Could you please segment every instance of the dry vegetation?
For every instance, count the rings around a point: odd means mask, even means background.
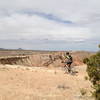
[[[92,100],[91,97],[90,93],[91,89],[91,83],[87,80],[86,82],[84,78],[86,75],[86,70],[85,72],[86,66],[77,66],[76,68],[79,73],[75,74],[76,75],[64,74],[64,72],[62,69],[54,68],[50,69],[42,67],[33,67],[35,68],[22,66],[14,65],[1,65],[0,68],[0,100]],[[85,91],[81,91],[81,89],[85,89],[86,93],[83,97],[82,94]]]
[[[79,72],[74,75],[66,74],[65,74],[61,67],[62,67],[61,60],[56,57],[61,54],[65,52],[57,52],[39,51],[11,50],[2,50],[0,51],[0,55],[1,57],[5,57],[8,59],[5,60],[5,65],[0,65],[0,100],[92,100],[90,90],[91,92],[91,83],[83,77],[86,77],[87,75],[86,71],[86,67],[87,66],[83,65],[82,59],[85,59],[83,58],[89,56],[94,53],[82,52],[71,52],[73,57],[74,57],[74,63],[73,65],[77,71]],[[27,55],[32,55],[31,57],[29,56],[29,58],[27,60],[19,59],[16,60],[16,56],[14,59],[11,58],[9,59],[6,57],[10,56],[15,56]],[[50,64],[48,66],[42,67],[38,67],[42,65],[47,61],[48,62],[49,60]],[[27,66],[24,66],[25,62],[31,63],[32,66],[31,67]],[[54,58],[53,62],[50,62],[50,59],[48,55],[53,55],[52,57]],[[9,64],[8,66],[6,63],[10,63]],[[75,65],[79,65],[77,66],[75,67]],[[10,65],[11,62],[12,65]]]

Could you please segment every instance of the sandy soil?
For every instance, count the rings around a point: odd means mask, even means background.
[[[91,87],[91,83],[87,80],[86,81],[84,77],[87,76],[86,71],[86,67],[85,65],[81,66],[77,66],[75,69],[79,72],[77,74],[73,75],[68,74],[64,74],[64,70],[63,70],[60,68],[50,69],[41,67],[37,67],[31,68],[33,67],[28,67],[16,65],[0,65],[0,100],[92,100],[92,98],[90,96]],[[80,91],[82,90],[83,88],[86,92],[86,95],[84,96],[82,96]]]

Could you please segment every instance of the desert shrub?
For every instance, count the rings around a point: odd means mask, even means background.
[[[100,43],[98,47],[100,48]]]
[[[81,90],[80,88],[80,92],[82,96],[86,95],[87,92],[86,89],[82,88]]]
[[[87,80],[88,80],[88,76],[85,76],[84,79]]]
[[[64,89],[62,90],[68,89],[71,87],[66,87],[63,83],[62,85],[58,85],[57,88],[60,89]]]
[[[100,51],[98,52],[94,55],[89,58],[85,58],[83,61],[86,65],[87,63],[87,72],[89,76],[89,80],[93,83],[94,90],[95,90],[93,94],[94,94],[96,100],[100,100]]]
[[[94,93],[93,93],[95,98],[97,99],[95,100],[100,100],[100,84],[96,84],[94,88],[95,89]]]
[[[89,59],[88,58],[84,58],[86,59],[83,59],[83,63],[86,63],[84,64],[88,63]]]

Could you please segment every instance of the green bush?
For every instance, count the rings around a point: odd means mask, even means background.
[[[89,60],[90,59],[86,58],[83,60],[83,63],[87,64]]]
[[[89,58],[85,58],[83,61],[86,65],[87,63],[87,72],[89,76],[90,81],[92,82],[95,90],[94,93],[93,93],[96,99],[96,100],[100,100],[100,51],[98,52],[94,55]]]
[[[85,96],[87,92],[86,89],[82,88],[81,90],[80,88],[80,92],[82,96]]]
[[[87,80],[88,80],[88,76],[85,76],[84,79]]]
[[[100,48],[100,43],[98,47]]]
[[[95,87],[94,95],[96,99],[96,100],[100,100],[100,84],[96,84]]]

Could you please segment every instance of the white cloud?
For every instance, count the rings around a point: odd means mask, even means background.
[[[3,9],[3,13],[5,11],[7,13],[11,13],[12,11],[12,13],[16,11],[24,10],[28,10],[28,9],[30,10],[41,11],[43,12],[55,14],[59,16],[64,18],[65,19],[70,19],[74,21],[83,20],[85,18],[87,19],[88,16],[92,14],[97,12],[98,14],[100,11],[100,1],[98,0],[1,0],[0,3],[0,7],[2,11]]]
[[[92,40],[94,37],[95,39],[94,40],[98,39],[99,42],[100,32],[100,27],[99,29],[100,23],[100,1],[98,0],[0,0],[0,39],[4,40],[14,39],[18,40],[19,39],[27,39],[25,40],[34,39],[40,39],[40,40],[44,39],[55,40],[59,41],[61,40],[78,41]],[[68,21],[72,22],[72,24],[60,23],[56,21],[58,20],[47,18],[49,13],[50,16],[50,14],[57,17],[57,18],[62,20],[64,21]],[[33,12],[37,12],[45,14],[46,15],[41,16]],[[31,16],[30,14],[31,12]]]
[[[50,21],[46,19],[40,17],[36,15],[31,16],[24,14],[25,15],[21,14],[13,14],[15,15],[5,17],[1,19],[0,20],[1,24],[0,25],[1,28],[0,29],[1,37],[0,38],[3,39],[3,38],[6,39],[18,39],[22,38],[27,39],[42,39],[46,38],[50,39],[51,37],[51,41],[53,39],[61,40],[74,39],[86,39],[90,37],[89,29],[81,27],[78,27],[68,26],[56,23],[57,22]]]

